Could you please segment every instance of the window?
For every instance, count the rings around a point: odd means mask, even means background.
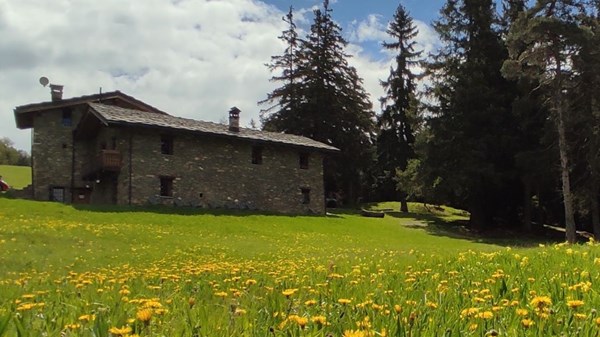
[[[299,164],[301,169],[308,169],[309,165],[309,154],[307,153],[300,153],[299,156]]]
[[[262,164],[262,147],[254,146],[252,149],[252,164],[256,164],[258,165]]]
[[[302,204],[310,204],[310,189],[308,188],[301,188],[302,198]]]
[[[51,201],[64,202],[65,200],[65,188],[63,187],[52,187],[50,193],[50,199]]]
[[[160,177],[160,196],[165,197],[172,197],[173,195],[173,182],[174,178],[172,177]]]
[[[169,155],[173,155],[173,137],[164,135],[162,136],[161,137],[161,153],[164,154]]]
[[[66,108],[62,110],[62,125],[64,126],[68,126],[68,127],[72,126],[72,112],[70,108]]]

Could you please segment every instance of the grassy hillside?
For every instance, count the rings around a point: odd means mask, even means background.
[[[0,165],[0,174],[3,178],[12,188],[17,189],[21,189],[31,183],[31,167],[20,166]]]
[[[181,209],[76,208],[66,205],[0,198],[0,336],[147,336],[324,336],[347,337],[405,336],[597,336],[600,325],[596,312],[600,297],[594,286],[599,282],[600,247],[595,244],[576,246],[555,245],[532,248],[506,248],[443,230],[466,215],[452,209],[420,210],[415,204],[411,216],[390,211],[384,219],[363,218],[348,211],[320,217],[267,215],[233,212],[199,212]],[[382,210],[391,205],[371,205]]]

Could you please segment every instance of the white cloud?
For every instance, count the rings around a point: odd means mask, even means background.
[[[16,106],[50,100],[49,89],[38,85],[39,76],[46,76],[54,83],[65,85],[65,98],[94,93],[101,87],[103,91],[120,90],[176,116],[213,121],[223,120],[232,105],[242,109],[242,124],[248,124],[251,117],[257,121],[260,109],[257,105],[277,84],[269,82],[270,74],[264,64],[269,62],[271,56],[280,54],[284,47],[277,38],[286,27],[281,17],[286,13],[256,0],[232,0],[222,1],[200,0],[141,0],[125,2],[121,0],[53,0],[0,0],[0,137],[10,137],[19,149],[30,150],[30,132],[16,129],[12,111]],[[391,58],[385,54],[382,60],[374,60],[356,43],[349,46],[350,53],[355,55],[350,61],[365,80],[365,87],[378,110],[377,100],[382,93],[378,80],[386,77]],[[379,16],[372,16],[358,34],[363,40],[374,39],[382,33]],[[294,15],[301,25],[309,24],[312,19],[311,9],[297,8]],[[435,40],[425,33],[424,45],[434,45]]]
[[[386,24],[381,22],[383,18],[381,15],[375,14],[368,15],[366,20],[359,21],[353,21],[350,27],[349,40],[353,42],[360,43],[368,41],[373,41],[378,42],[382,41],[387,38],[386,28]]]

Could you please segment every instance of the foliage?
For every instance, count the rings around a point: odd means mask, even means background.
[[[29,154],[22,150],[18,150],[13,146],[13,142],[8,138],[5,137],[0,139],[0,165],[8,165],[25,166],[29,166],[31,162],[31,158]]]
[[[416,115],[416,81],[417,77],[412,70],[419,62],[420,52],[415,50],[415,38],[418,32],[410,16],[403,6],[399,5],[387,30],[387,34],[392,38],[392,42],[383,42],[383,48],[396,53],[395,62],[396,66],[391,68],[387,80],[380,82],[387,94],[379,99],[383,110],[377,119],[378,132],[376,145],[377,153],[376,164],[380,178],[378,183],[385,188],[394,192],[383,195],[388,200],[392,199],[397,195],[394,180],[397,169],[405,170],[409,160],[415,157],[413,146],[415,139],[413,132]],[[401,199],[406,200],[406,189],[400,188]],[[405,212],[407,207],[402,207]]]
[[[428,64],[428,73],[433,84],[428,90],[433,102],[428,107],[428,121],[429,133],[421,159],[422,176],[427,186],[434,189],[436,195],[447,203],[466,208],[471,212],[470,222],[473,227],[482,229],[493,224],[495,218],[511,221],[516,217],[515,194],[513,186],[518,186],[515,169],[514,158],[518,139],[515,134],[517,129],[511,108],[515,93],[514,86],[502,77],[500,69],[507,53],[496,24],[498,20],[493,2],[489,0],[448,0],[442,10],[441,17],[434,25],[443,43],[442,47]]]
[[[327,158],[324,165],[325,187],[328,192],[342,191],[348,201],[353,202],[357,196],[362,173],[368,164],[371,141],[370,137],[373,130],[373,115],[370,102],[355,68],[350,66],[347,61],[350,56],[343,51],[347,43],[342,36],[340,26],[334,22],[329,2],[325,0],[322,9],[314,9],[314,21],[305,39],[297,39],[291,10],[285,19],[289,27],[280,38],[287,44],[285,55],[273,57],[272,62],[268,65],[271,71],[278,71],[282,73],[272,77],[273,81],[282,82],[282,87],[274,90],[264,102],[276,104],[264,111],[262,118],[265,129],[302,135],[339,148],[342,152],[334,158]]]
[[[557,245],[526,249],[512,249],[429,235],[422,230],[404,228],[414,220],[368,219],[342,214],[331,217],[292,217],[223,213],[162,214],[138,209],[75,209],[67,205],[0,199],[0,262],[0,332],[8,316],[6,335],[33,336],[43,335],[88,336],[294,336],[457,336],[461,335],[528,336],[570,335],[595,336],[600,328],[595,306],[600,299],[592,287],[599,279],[600,247],[593,243],[579,246]]]

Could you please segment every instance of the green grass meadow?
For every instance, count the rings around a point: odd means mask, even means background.
[[[158,208],[83,207],[0,198],[0,336],[344,336],[599,336],[600,329],[598,284],[600,260],[600,248],[594,243],[571,246],[512,240],[481,239],[455,229],[466,214],[459,210],[411,205],[412,214],[399,214],[397,203],[366,205],[371,209],[389,209],[384,219],[364,218],[352,211],[338,211],[327,216],[283,216],[240,212]]]
[[[21,189],[25,187],[31,183],[31,168],[28,166],[18,166],[4,165],[0,165],[0,174],[7,183],[14,189]]]

